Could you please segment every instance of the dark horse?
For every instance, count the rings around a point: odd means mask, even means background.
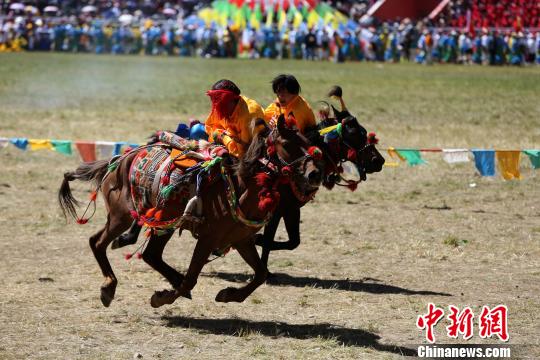
[[[174,289],[155,292],[151,299],[151,305],[155,307],[172,303],[180,296],[191,298],[191,292],[203,267],[207,262],[210,254],[217,249],[235,248],[255,272],[254,278],[244,287],[223,289],[216,295],[216,302],[241,302],[266,280],[267,271],[256,250],[253,235],[264,226],[264,222],[271,214],[261,203],[261,196],[268,201],[268,196],[278,197],[276,190],[278,182],[289,182],[306,193],[314,192],[321,183],[321,171],[319,162],[314,154],[319,154],[320,150],[310,147],[309,141],[296,131],[286,127],[284,119],[280,117],[277,127],[271,131],[262,119],[257,120],[253,140],[243,159],[233,168],[221,162],[221,177],[207,185],[201,195],[203,204],[203,222],[199,227],[198,238],[186,276],[182,275],[162,260],[163,251],[173,232],[151,231],[147,245],[142,254],[142,258],[169,281]],[[81,165],[73,172],[66,172],[59,193],[59,201],[63,212],[77,218],[75,207],[77,203],[71,193],[69,182],[74,180],[94,181],[103,195],[107,212],[107,222],[103,228],[89,238],[90,246],[105,278],[101,288],[101,300],[104,306],[109,306],[115,295],[117,280],[107,257],[106,250],[111,241],[128,229],[133,221],[134,204],[131,196],[132,184],[129,180],[132,167],[141,149],[136,149],[116,161],[116,167],[112,171],[108,161],[98,161]],[[217,203],[230,205],[222,211],[215,211]]]
[[[354,162],[359,171],[360,181],[365,180],[367,174],[381,171],[385,161],[375,146],[376,140],[373,134],[369,134],[347,110],[342,97],[342,90],[338,85],[330,90],[329,96],[338,98],[341,105],[341,111],[332,106],[334,114],[332,118],[328,116],[318,124],[318,128],[309,137],[312,142],[323,150],[326,165],[323,177],[323,184],[330,190],[335,184],[349,186],[353,191],[359,181],[340,184],[342,169],[340,165],[346,161]],[[300,243],[300,208],[310,199],[305,199],[300,196],[288,185],[282,185],[280,190],[283,194],[287,194],[287,202],[281,202],[269,222],[265,227],[263,234],[256,234],[256,244],[263,247],[261,258],[263,263],[267,266],[270,252],[274,250],[292,250],[298,247]],[[288,236],[288,241],[274,241],[275,235],[281,218],[283,218]],[[339,124],[342,129],[332,131],[338,134],[331,140],[319,134],[322,130]],[[330,114],[328,109],[325,114]]]

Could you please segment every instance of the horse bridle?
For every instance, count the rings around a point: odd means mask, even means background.
[[[362,148],[357,150],[346,141],[343,136],[341,129],[342,124],[341,122],[336,125],[330,126],[330,127],[319,130],[319,134],[325,134],[335,129],[341,142],[349,149],[354,151],[357,156],[371,146],[373,146],[376,144],[369,142],[366,136],[366,144]],[[332,158],[329,155],[328,158],[331,162],[334,168],[334,174],[337,174],[339,176],[339,180],[345,182],[343,183],[335,182],[336,185],[341,186],[346,186],[348,187],[357,185],[363,180],[361,179],[357,181],[353,180],[348,180],[344,179],[339,170],[343,163],[350,160],[341,156],[341,151],[338,151],[338,157],[339,157],[337,166]],[[330,129],[332,130],[324,132]]]

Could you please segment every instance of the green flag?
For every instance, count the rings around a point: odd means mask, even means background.
[[[523,153],[525,153],[529,157],[531,164],[534,169],[536,169],[540,168],[540,150],[524,150]]]
[[[419,150],[409,149],[396,149],[396,150],[400,156],[401,155],[407,162],[410,166],[414,166],[424,164],[426,164],[425,160],[422,159],[421,155]]]
[[[72,141],[66,140],[51,140],[51,144],[53,145],[54,150],[65,155],[72,155]]]

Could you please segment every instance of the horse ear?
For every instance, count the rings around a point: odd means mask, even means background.
[[[270,129],[268,125],[265,121],[264,119],[258,118],[253,120],[251,124],[252,128],[252,135],[253,137],[258,136],[266,137],[270,131]]]
[[[341,111],[337,110],[332,104],[332,107],[335,117],[336,118],[338,122],[340,122],[351,115],[348,110]]]

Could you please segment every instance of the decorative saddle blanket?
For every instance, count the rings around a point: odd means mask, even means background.
[[[159,142],[139,151],[131,166],[130,175],[131,194],[135,210],[132,215],[140,225],[145,225],[152,228],[167,229],[175,228],[182,216],[187,203],[192,198],[200,191],[202,186],[213,182],[220,170],[216,165],[221,159],[217,154],[220,146],[202,140],[198,141],[184,139],[170,132],[162,132],[158,134]]]

